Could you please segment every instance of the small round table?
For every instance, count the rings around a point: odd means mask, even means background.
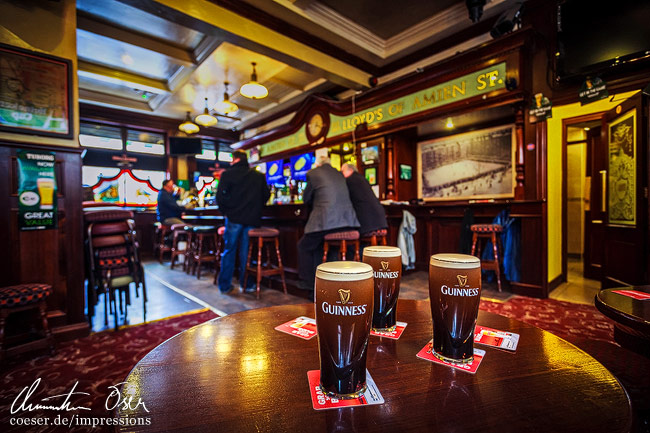
[[[600,290],[595,297],[595,307],[606,316],[615,321],[614,338],[621,346],[650,358],[650,299],[638,299],[615,292],[624,291],[634,291],[650,295],[650,286],[636,286]]]
[[[256,432],[318,432],[349,431],[368,432],[391,431],[520,432],[524,431],[617,432],[630,431],[631,411],[629,399],[617,380],[597,361],[571,344],[550,333],[518,321],[483,311],[479,313],[478,324],[521,334],[516,354],[482,346],[486,354],[476,374],[459,371],[416,358],[418,352],[433,336],[429,301],[399,300],[396,319],[409,323],[399,340],[370,336],[367,367],[385,400],[381,405],[317,411],[312,408],[306,371],[319,369],[317,337],[307,341],[276,331],[274,327],[300,316],[314,317],[314,304],[286,305],[246,311],[210,321],[185,331],[166,341],[143,358],[130,373],[124,388],[135,403],[140,398],[149,412],[140,405],[132,410],[119,410],[120,418],[149,418],[150,425],[118,427],[119,431]]]

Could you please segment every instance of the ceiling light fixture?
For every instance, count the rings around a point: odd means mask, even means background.
[[[228,88],[229,82],[224,82],[225,88],[223,100],[214,105],[214,109],[218,112],[226,115],[237,112],[239,108],[236,104],[230,101],[228,92]]]
[[[445,127],[448,129],[453,129],[454,127],[453,121],[451,117],[448,117],[446,122]]]
[[[260,99],[264,98],[268,95],[268,91],[266,87],[261,84],[257,81],[256,64],[255,62],[251,62],[253,67],[253,71],[251,75],[251,80],[247,83],[241,86],[240,90],[240,94],[245,97],[252,99]]]
[[[206,96],[205,101],[205,107],[203,113],[195,117],[195,122],[199,125],[206,127],[217,125],[218,119],[209,113],[208,104],[208,99]]]
[[[192,122],[189,111],[187,111],[186,118],[184,122],[179,125],[178,129],[183,132],[189,135],[196,133],[200,130],[199,126]]]

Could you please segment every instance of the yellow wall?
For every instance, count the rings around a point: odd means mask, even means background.
[[[0,139],[52,145],[78,147],[77,133],[78,129],[78,105],[76,39],[76,0],[64,0],[60,2],[55,2],[35,0],[24,0],[18,1],[0,0],[0,42],[6,44],[71,60],[72,64],[72,81],[73,96],[71,108],[73,112],[74,138],[70,140],[44,137],[33,135],[0,132]]]
[[[594,113],[610,110],[638,91],[634,91],[615,95],[614,102],[609,102],[612,97],[583,106],[577,103],[561,106],[553,107],[552,118],[547,120],[548,142],[547,150],[548,200],[548,282],[562,274],[562,181],[563,177],[562,166],[562,120]]]

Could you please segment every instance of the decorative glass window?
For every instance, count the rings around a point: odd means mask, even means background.
[[[214,141],[202,139],[202,153],[195,155],[195,159],[212,160],[217,160],[217,148],[218,144]]]
[[[84,165],[82,168],[82,182],[84,187],[92,186],[96,184],[103,178],[108,178],[116,176],[120,172],[120,168],[114,167],[108,167],[88,166]]]
[[[85,123],[81,123],[80,128],[79,141],[82,146],[86,147],[116,150],[123,150],[123,146],[121,128],[110,126]]]
[[[159,190],[154,187],[149,181],[137,178],[131,170],[123,169],[116,175],[109,178],[101,178],[92,188],[95,201],[121,206],[155,207],[157,203],[157,197]]]
[[[165,155],[164,135],[162,134],[144,131],[131,130],[127,130],[126,150],[130,152],[144,153],[158,155]]]

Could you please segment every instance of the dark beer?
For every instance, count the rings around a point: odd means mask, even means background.
[[[433,354],[441,359],[454,362],[467,363],[473,361],[473,340],[480,299],[481,283],[480,259],[473,256],[457,254],[436,254],[431,257],[429,271],[429,282],[430,300],[433,324]]]
[[[399,248],[390,246],[370,246],[363,249],[363,262],[368,264],[373,268],[374,284],[374,304],[372,326],[373,330],[381,332],[392,332],[396,327],[396,306],[399,293],[401,277],[401,251]]]
[[[329,262],[319,265],[316,272],[315,287],[315,303],[317,330],[320,358],[320,387],[325,394],[341,399],[356,398],[366,390],[366,369],[367,347],[372,317],[374,284],[371,267],[364,263],[346,261],[348,262]]]

